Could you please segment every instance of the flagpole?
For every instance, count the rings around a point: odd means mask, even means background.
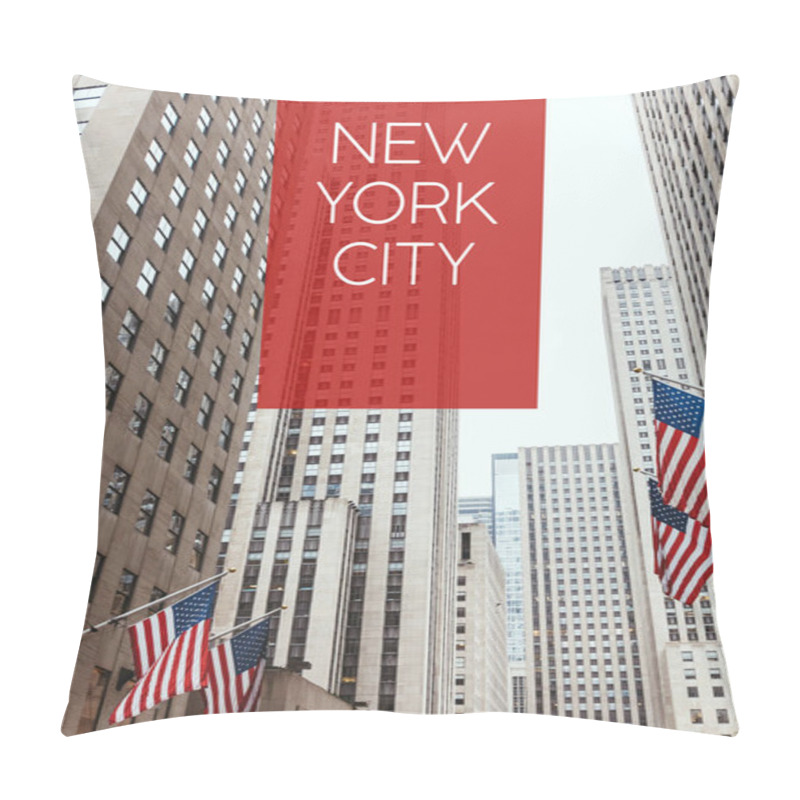
[[[111,618],[95,625],[91,625],[83,631],[82,635],[91,632],[95,632],[110,624],[114,624],[138,612],[149,608],[155,605],[161,604],[170,599],[189,590],[220,580],[228,574],[236,571],[236,568],[229,568],[227,570],[191,585],[178,590],[170,594]]]
[[[272,610],[257,618],[248,620],[224,631],[218,634],[212,635],[209,639],[209,643],[218,640],[224,636],[246,627],[252,624],[259,622],[264,619],[283,610],[289,609],[287,605],[283,605]]]
[[[662,376],[646,370],[640,367],[637,367],[632,370],[634,372],[643,374],[651,378],[689,388],[704,394],[705,392],[704,388],[681,380],[677,380]]]
[[[645,470],[641,468],[637,467],[632,469],[632,471],[640,474],[650,479],[657,481],[659,480],[658,476]]]

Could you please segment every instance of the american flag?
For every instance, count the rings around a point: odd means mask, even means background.
[[[270,620],[266,619],[225,642],[211,649],[208,671],[208,684],[205,689],[207,713],[251,712],[255,710],[259,699],[265,666],[265,652]]]
[[[653,379],[655,427],[659,481],[665,503],[687,514],[705,527],[710,528],[710,518],[706,484],[704,448],[702,430],[704,407],[704,399]]]
[[[665,504],[656,481],[648,480],[649,486],[655,560],[655,572],[661,579],[663,592],[668,596],[683,603],[692,604],[713,572],[710,530],[685,513]]]
[[[216,582],[132,626],[129,631],[136,669],[137,683],[112,713],[109,721],[113,724],[138,715],[165,700],[205,686],[208,654],[208,641],[218,583]]]

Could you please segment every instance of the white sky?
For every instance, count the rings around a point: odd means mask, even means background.
[[[665,263],[666,257],[631,98],[626,96],[547,101],[539,400],[538,410],[464,410],[460,411],[459,496],[488,495],[491,491],[491,454],[514,451],[521,446],[583,444],[618,441],[601,314],[599,269],[604,266],[615,267]]]

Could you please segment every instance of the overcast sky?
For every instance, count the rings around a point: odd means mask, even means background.
[[[515,451],[519,446],[585,444],[618,441],[602,325],[599,268],[665,263],[666,256],[630,96],[549,101],[547,107],[539,408],[535,410],[461,410],[460,415],[459,496],[491,494],[491,454]]]

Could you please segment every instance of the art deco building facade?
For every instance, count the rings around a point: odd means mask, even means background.
[[[78,78],[74,89],[83,150],[91,156],[87,168],[101,277],[107,411],[101,476],[98,551],[85,621],[93,625],[213,575],[257,372],[259,331],[266,261],[267,218],[272,149],[273,111],[268,102],[144,91]],[[124,626],[111,626],[83,636],[64,724],[66,734],[106,727],[110,712],[129,689],[133,663]],[[138,719],[184,713],[187,697],[178,697]]]
[[[517,680],[515,710],[648,725],[652,703],[649,675],[642,659],[628,551],[629,529],[624,526],[618,486],[617,446],[607,444],[521,448],[515,457],[495,458],[495,473],[503,472],[508,481],[507,500],[495,501],[508,520],[512,482],[516,483],[519,523],[498,526],[498,544],[507,536],[509,545],[518,542],[523,589],[518,592],[525,605],[517,614],[530,629],[518,637],[526,646],[525,658],[512,663],[512,673],[526,681]],[[503,494],[502,478],[495,486]]]
[[[239,568],[240,577],[222,587],[217,617],[222,625],[251,619],[282,605],[287,606],[271,627],[268,664],[299,670],[313,683],[361,708],[442,714],[453,710],[457,536],[455,484],[457,425],[455,412],[444,410],[306,410],[282,411],[263,409],[256,412],[235,513],[227,536],[225,564]]]
[[[690,85],[634,95],[634,104],[669,260],[674,268],[676,281],[675,291],[680,299],[687,327],[685,345],[688,359],[693,361],[698,382],[703,383],[709,301],[709,280],[723,169],[726,155],[733,103],[739,80],[733,75]]]
[[[732,735],[737,731],[722,647],[719,640],[714,607],[713,581],[709,581],[696,602],[689,607],[664,596],[659,578],[652,572],[653,552],[647,479],[631,472],[635,467],[656,473],[651,379],[633,371],[637,366],[669,378],[697,384],[700,376],[687,348],[689,335],[682,313],[678,283],[669,267],[647,266],[601,270],[603,310],[620,439],[618,475],[624,524],[632,533],[629,543],[632,577],[637,614],[647,645],[642,642],[643,669],[653,675],[662,706],[654,708],[652,724],[674,728]]]
[[[454,705],[456,713],[510,710],[509,693],[510,686],[508,661],[506,657],[505,582],[502,566],[484,524],[480,523],[459,523],[459,555],[456,598],[456,640],[454,686]]]

